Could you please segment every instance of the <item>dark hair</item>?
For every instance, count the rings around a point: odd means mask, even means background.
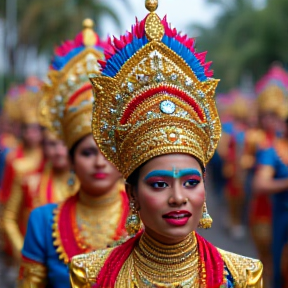
[[[137,188],[138,184],[139,177],[141,168],[148,162],[149,162],[149,160],[142,164],[138,167],[130,174],[126,180],[126,182],[132,186]],[[201,168],[203,176],[205,173],[205,168],[201,161],[196,157],[191,155],[191,156],[195,158],[199,164]]]
[[[81,142],[87,137],[91,135],[89,134],[86,135],[75,142],[71,148],[70,148],[69,152],[69,156],[72,164],[74,163],[75,153],[76,149]]]

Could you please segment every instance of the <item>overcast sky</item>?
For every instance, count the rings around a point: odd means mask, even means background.
[[[219,11],[215,5],[207,5],[205,0],[159,0],[159,7],[156,13],[162,18],[166,14],[168,17],[168,21],[179,30],[183,31],[187,30],[187,26],[192,23],[200,23],[206,25],[213,25],[213,22]],[[135,16],[137,16],[139,20],[142,20],[148,12],[145,8],[145,0],[127,0],[130,4],[131,10],[130,12],[120,0],[102,0],[111,4],[118,13],[121,19],[122,24],[121,31],[112,22],[105,19],[102,28],[105,34],[116,35],[123,34],[125,30],[130,29],[130,26],[135,23]]]

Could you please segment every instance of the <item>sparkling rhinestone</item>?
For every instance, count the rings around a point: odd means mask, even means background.
[[[160,102],[160,109],[163,113],[167,114],[171,114],[175,112],[176,106],[172,101],[167,100]]]
[[[116,110],[112,108],[110,108],[110,112],[113,114],[117,113],[116,112]]]
[[[157,73],[155,77],[155,81],[158,83],[164,81],[165,79],[162,73]]]
[[[108,133],[108,135],[110,139],[113,138],[114,138],[114,131],[112,130],[111,129]]]
[[[116,147],[112,146],[111,148],[114,153],[116,153],[117,149],[116,151]]]
[[[50,111],[50,113],[55,114],[57,112],[55,108],[51,108]]]
[[[174,133],[170,133],[168,136],[168,140],[172,142],[174,142],[178,139],[178,135]]]
[[[190,78],[186,78],[185,85],[187,86],[191,86],[193,82],[192,81]]]
[[[55,101],[59,103],[62,102],[63,97],[59,95],[56,95],[55,97]]]
[[[107,130],[108,128],[108,124],[104,124],[102,127],[103,130]]]
[[[205,97],[205,93],[201,90],[198,90],[197,93],[199,97],[204,98]]]
[[[173,73],[170,77],[172,81],[173,81],[177,80],[178,76],[177,74]]]
[[[117,94],[115,97],[115,99],[118,101],[122,99],[120,98],[122,98],[120,94]]]
[[[129,82],[128,81],[127,86],[129,91],[132,92],[134,91],[134,87],[133,83]]]

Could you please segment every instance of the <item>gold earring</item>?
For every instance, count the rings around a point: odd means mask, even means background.
[[[141,222],[138,211],[136,210],[134,201],[133,201],[131,202],[130,203],[130,214],[127,218],[125,227],[129,236],[131,236],[131,237],[138,233],[138,232],[141,228]]]
[[[203,207],[202,217],[199,222],[198,227],[198,228],[207,229],[211,228],[212,226],[213,220],[209,214],[207,208],[206,202],[205,200]]]

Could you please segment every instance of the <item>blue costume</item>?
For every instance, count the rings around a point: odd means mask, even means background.
[[[22,252],[23,257],[35,262],[41,264],[47,268],[47,281],[48,279],[47,287],[60,288],[69,287],[69,274],[67,265],[63,261],[59,259],[59,255],[56,251],[56,249],[53,243],[55,239],[52,236],[53,231],[52,227],[53,223],[53,211],[57,206],[57,204],[47,204],[47,205],[37,208],[31,212],[28,224],[27,231]]]
[[[288,243],[288,190],[283,192],[272,195],[272,206],[273,214],[272,218],[273,230],[273,245],[272,249],[273,255],[273,264],[274,268],[273,287],[278,288],[282,287],[281,282],[281,257],[284,246]],[[257,157],[258,163],[261,165],[271,166],[274,170],[274,179],[279,179],[288,178],[288,165],[282,161],[274,147],[269,147],[269,148],[259,151]]]

